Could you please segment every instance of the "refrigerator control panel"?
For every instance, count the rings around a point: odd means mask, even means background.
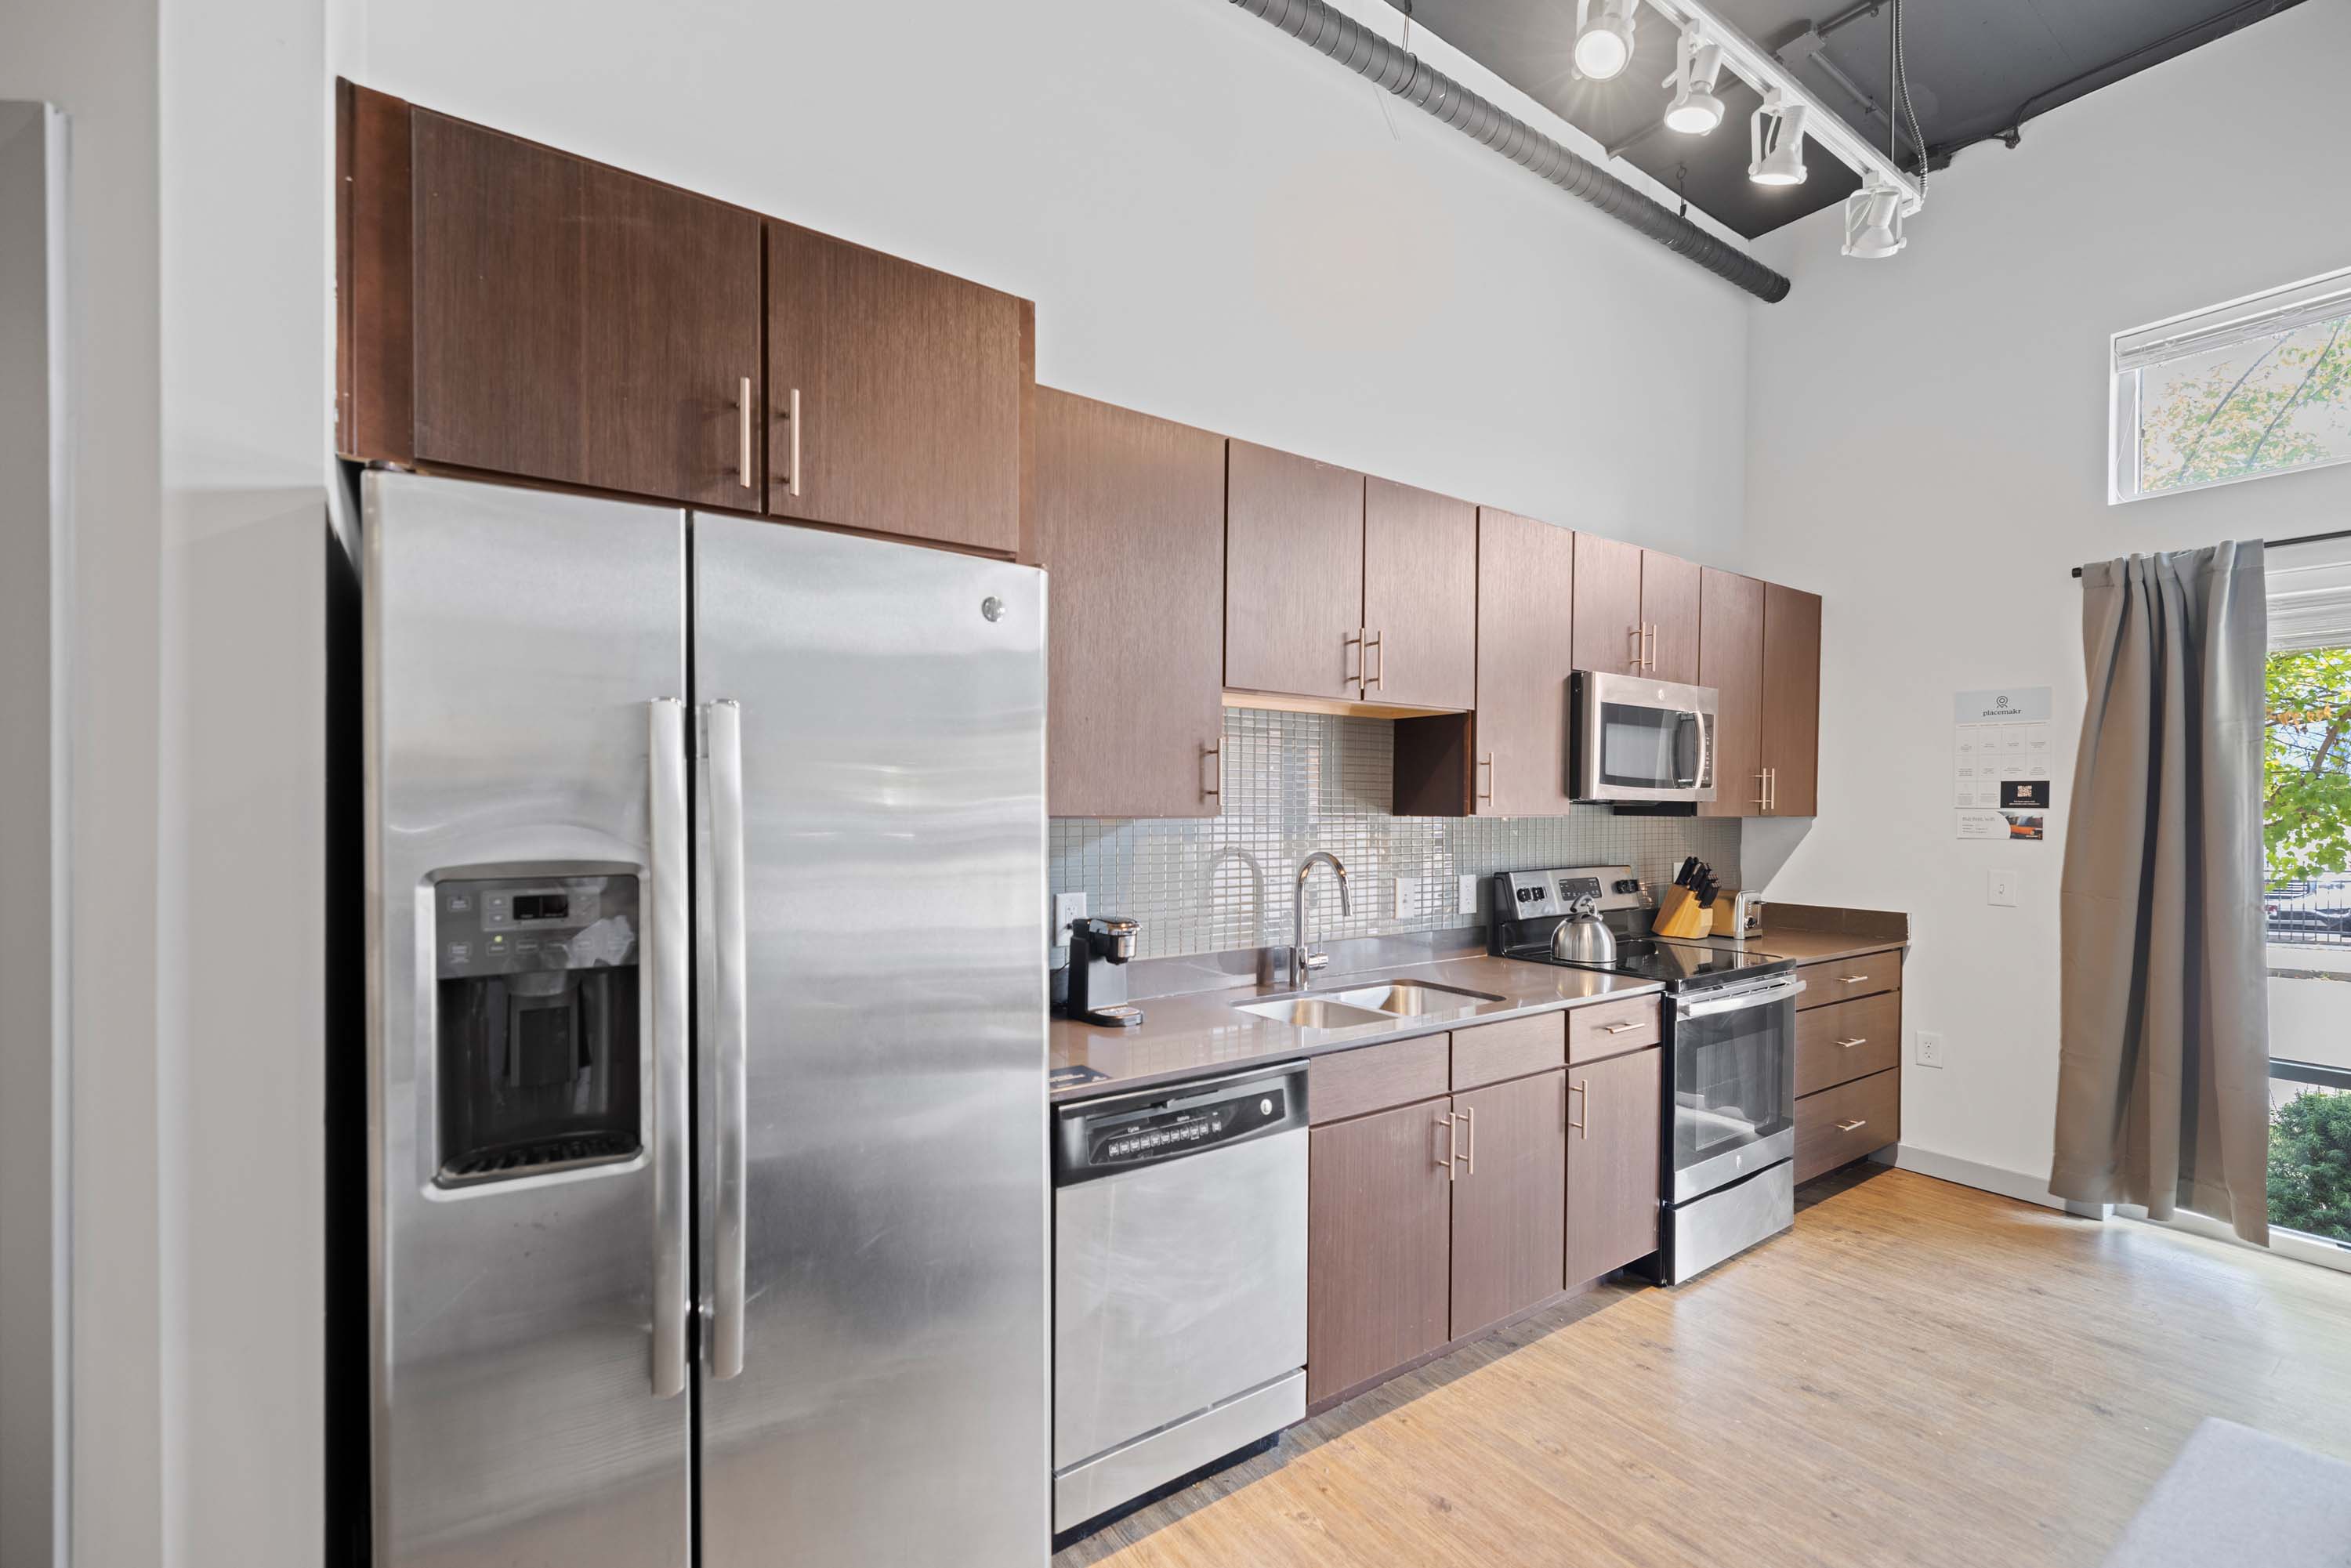
[[[446,880],[434,884],[436,977],[446,980],[531,971],[581,969],[634,965],[637,960],[638,878],[598,875],[527,879]]]

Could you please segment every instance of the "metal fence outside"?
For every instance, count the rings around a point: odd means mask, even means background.
[[[2266,939],[2273,944],[2351,948],[2351,875],[2334,875],[2313,880],[2280,883],[2264,889]]]

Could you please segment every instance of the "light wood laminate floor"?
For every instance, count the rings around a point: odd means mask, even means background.
[[[1135,1568],[1282,1565],[1721,1564],[2097,1564],[2199,1419],[2213,1414],[2351,1459],[2351,1276],[2126,1221],[2090,1223],[1906,1172],[1867,1166],[1802,1190],[1797,1229],[1676,1291],[1608,1284],[1293,1429],[1276,1448],[1071,1546],[1055,1563]]]

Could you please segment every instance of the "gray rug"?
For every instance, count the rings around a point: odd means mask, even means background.
[[[2259,1564],[2262,1568],[2351,1568],[2351,1466],[2259,1431],[2218,1418],[2208,1418],[2199,1425],[2152,1490],[2106,1562],[2105,1568],[2207,1568],[2213,1563]]]

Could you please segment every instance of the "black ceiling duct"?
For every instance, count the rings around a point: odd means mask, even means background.
[[[1642,194],[1599,166],[1542,134],[1322,0],[1230,0],[1246,10],[1634,229],[1769,303],[1778,303],[1790,292],[1791,280]]]

